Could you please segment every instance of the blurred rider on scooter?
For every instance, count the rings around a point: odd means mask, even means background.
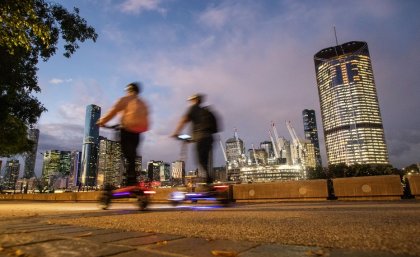
[[[218,132],[217,121],[213,113],[206,107],[201,106],[204,100],[204,95],[200,94],[195,94],[187,99],[190,103],[190,107],[181,119],[171,136],[176,137],[180,134],[182,130],[187,123],[192,122],[192,139],[196,144],[196,151],[200,168],[203,170],[206,175],[206,182],[208,189],[214,180],[212,172],[212,156],[213,134]]]
[[[137,184],[137,181],[135,169],[135,161],[137,154],[137,148],[140,142],[140,134],[148,130],[149,126],[148,111],[148,107],[139,95],[141,91],[141,83],[134,82],[127,85],[125,89],[126,95],[120,98],[108,112],[105,116],[101,117],[97,123],[98,126],[103,126],[117,114],[121,114],[121,119],[120,126],[121,124],[120,139],[122,152],[128,163],[128,168],[126,169],[127,175],[127,179],[126,186],[132,186]]]

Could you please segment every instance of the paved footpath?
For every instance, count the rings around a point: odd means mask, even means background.
[[[143,257],[154,256],[229,256],[252,257],[278,256],[291,257],[299,256],[366,257],[417,256],[409,254],[396,254],[375,250],[363,250],[351,248],[343,249],[324,247],[317,247],[272,243],[256,242],[245,240],[206,239],[202,237],[188,237],[184,235],[180,235],[165,233],[158,233],[154,231],[129,231],[122,229],[93,227],[88,224],[57,224],[54,220],[70,220],[103,218],[113,216],[122,217],[121,211],[111,210],[107,212],[66,213],[42,215],[3,217],[0,223],[0,257],[7,256],[61,256],[81,256],[85,257],[94,256],[109,256],[122,257],[139,256]],[[127,211],[127,215],[132,215],[132,211]]]

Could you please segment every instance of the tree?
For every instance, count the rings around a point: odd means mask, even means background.
[[[412,164],[408,166],[403,169],[407,172],[416,173],[420,172],[419,171],[419,166],[416,164]]]
[[[323,166],[318,166],[314,168],[309,168],[307,173],[308,175],[308,179],[325,179],[329,178],[328,170],[327,169],[322,167]]]
[[[79,16],[79,10],[75,7],[71,13],[61,5],[53,3],[48,3],[44,0],[1,0],[0,5],[0,104],[0,156],[7,156],[31,150],[32,143],[27,137],[27,128],[37,122],[40,116],[46,109],[33,94],[41,91],[37,81],[37,64],[40,57],[44,62],[55,54],[60,34],[64,44],[64,56],[68,58],[79,48],[78,42],[83,42],[89,39],[95,42],[98,36],[93,28],[87,25],[86,21]]]

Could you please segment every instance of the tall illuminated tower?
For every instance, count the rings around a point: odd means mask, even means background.
[[[310,140],[314,147],[316,166],[322,166],[322,162],[320,152],[318,133],[317,125],[316,120],[315,111],[310,109],[304,109],[302,112],[303,121],[304,129],[305,139]]]
[[[100,117],[101,111],[101,107],[92,104],[87,106],[86,110],[85,127],[84,132],[84,136],[81,162],[82,160],[82,173],[80,179],[83,186],[95,186],[96,182],[97,174],[98,156],[99,140],[99,128],[96,124]]]
[[[329,164],[345,163],[349,165],[356,164],[388,164],[389,160],[375,84],[367,42],[352,41],[344,44],[324,49],[315,54],[314,60],[321,110],[327,155]]]
[[[25,161],[23,178],[29,179],[33,177],[35,177],[35,167],[36,155],[38,146],[39,134],[40,133],[39,129],[31,128],[28,132],[28,138],[34,143],[30,152],[26,153],[25,157]]]

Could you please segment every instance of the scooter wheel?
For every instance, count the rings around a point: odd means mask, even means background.
[[[143,211],[144,210],[146,209],[149,203],[148,197],[144,195],[139,195],[138,198],[139,210]]]
[[[109,206],[111,201],[111,198],[108,193],[104,192],[101,197],[100,196],[99,203],[100,207],[104,210],[108,209]]]
[[[228,207],[232,204],[231,203],[228,199],[223,199],[219,200],[219,203],[224,207]]]

